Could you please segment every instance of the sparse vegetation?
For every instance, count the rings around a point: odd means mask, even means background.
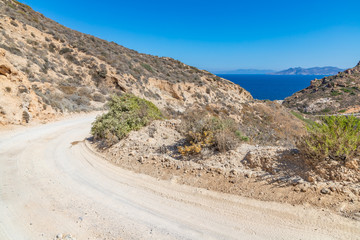
[[[8,29],[3,29],[0,34],[3,40],[0,44],[0,47],[23,58],[26,65],[20,67],[32,83],[48,83],[52,85],[35,93],[44,100],[44,104],[49,104],[58,111],[88,111],[102,106],[93,102],[89,105],[85,98],[80,98],[84,94],[75,92],[87,85],[93,92],[84,96],[89,100],[93,100],[99,103],[104,102],[105,98],[94,93],[100,93],[104,95],[113,94],[121,94],[135,88],[142,96],[155,101],[160,101],[165,98],[154,88],[154,83],[150,83],[149,78],[165,80],[168,84],[167,89],[173,98],[178,100],[179,105],[183,105],[185,97],[176,90],[171,89],[174,84],[193,84],[197,87],[208,85],[206,92],[194,93],[187,102],[191,104],[197,101],[204,105],[214,103],[213,99],[227,95],[217,90],[210,81],[204,82],[204,76],[209,80],[223,80],[210,73],[184,64],[177,60],[166,57],[160,57],[144,54],[128,49],[113,42],[109,42],[90,35],[71,30],[45,17],[24,4],[18,4],[13,1],[0,2],[0,13],[10,18],[9,25],[12,20],[24,29],[23,38],[15,38]],[[221,88],[226,89],[228,82],[221,82]],[[176,106],[163,106],[176,112]]]
[[[143,67],[150,72],[154,72],[154,71],[150,65],[143,63],[141,63],[142,68]]]
[[[248,140],[248,138],[242,135],[237,126],[236,122],[230,118],[211,115],[206,111],[188,111],[183,115],[181,124],[179,130],[182,133],[186,136],[187,141],[186,145],[178,147],[178,151],[184,156],[189,155],[199,154],[205,149],[210,149],[223,152],[233,149],[237,146],[239,142]]]
[[[260,102],[252,104],[243,104],[241,114],[243,120],[241,126],[240,124],[239,129],[245,136],[249,137],[249,142],[252,144],[275,146],[283,146],[294,147],[298,137],[302,136],[306,132],[303,121],[299,121],[296,117],[291,114],[283,107],[279,104],[272,102],[267,102],[259,103]]]
[[[332,91],[331,94],[331,96],[337,96],[342,95],[342,93],[338,91]]]
[[[130,131],[137,130],[145,126],[154,120],[163,118],[159,109],[151,102],[133,95],[126,94],[119,97],[117,96],[112,96],[111,100],[108,102],[109,112],[97,118],[95,122],[93,123],[91,131],[95,140],[101,141],[102,144],[106,146],[110,146],[116,143],[127,135]]]
[[[293,111],[290,111],[292,115],[293,115],[300,120],[306,123],[307,125],[311,126],[315,124],[316,123],[312,120],[308,118],[306,118],[301,114],[297,112]]]
[[[107,100],[106,99],[103,95],[99,93],[95,93],[92,98],[93,98],[94,101],[103,103]]]
[[[330,108],[326,108],[321,111],[323,113],[328,113],[332,110]]]
[[[9,44],[9,47],[8,45],[0,44],[0,48],[2,48],[6,50],[15,55],[22,56],[23,56],[22,52],[19,48],[15,47],[14,46],[13,44]]]
[[[59,52],[60,55],[63,55],[64,54],[73,52],[73,50],[69,48],[62,48]]]
[[[346,93],[350,93],[353,91],[351,89],[345,88],[341,88],[342,91]]]

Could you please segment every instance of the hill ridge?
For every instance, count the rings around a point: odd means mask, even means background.
[[[360,111],[360,105],[358,102],[360,95],[360,61],[356,66],[339,73],[337,75],[325,77],[321,79],[315,79],[311,81],[310,86],[298,92],[287,98],[283,102],[284,106],[296,109],[302,112],[314,114],[326,114],[330,113],[334,114],[341,113],[356,113]]]
[[[53,113],[85,111],[101,108],[108,95],[129,92],[152,101],[161,108],[172,113],[185,111],[185,109],[194,104],[205,106],[209,104],[216,108],[227,108],[228,104],[240,103],[252,100],[252,95],[236,84],[205,71],[185,64],[177,60],[167,57],[159,57],[138,52],[124,47],[116,43],[105,40],[67,28],[37,12],[26,5],[14,0],[0,0],[0,47],[4,52],[4,57],[11,65],[14,72],[22,73],[25,80],[28,91],[35,93],[38,99],[34,99]],[[10,114],[15,109],[4,109],[5,114],[0,115],[0,123],[20,123],[25,121]],[[36,118],[41,115],[38,111],[32,110],[29,101],[20,105],[29,105],[29,108],[20,109],[16,111],[25,111],[31,118]],[[13,90],[10,94],[4,87],[0,91],[3,96],[10,96],[14,99],[22,99],[21,94]],[[7,108],[5,101],[0,98],[0,107]],[[241,108],[239,104],[237,108],[238,112]]]

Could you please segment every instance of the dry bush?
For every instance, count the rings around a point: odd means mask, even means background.
[[[178,148],[179,153],[184,156],[186,155],[190,155],[199,154],[202,150],[203,148],[207,148],[212,147],[215,143],[214,133],[211,131],[195,132],[193,132],[189,131],[186,138],[193,139],[189,141],[190,145],[180,146]]]
[[[63,93],[68,94],[70,95],[75,93],[77,90],[77,88],[73,86],[68,86],[60,85],[59,88]]]
[[[23,111],[22,116],[23,120],[27,123],[29,123],[30,119],[30,116],[28,112],[27,111]]]
[[[178,130],[181,133],[185,136],[187,141],[186,145],[177,147],[179,151],[183,156],[188,155],[192,155],[201,153],[203,149],[210,149],[216,151],[225,152],[234,148],[242,141],[247,141],[247,138],[242,135],[238,129],[238,124],[233,119],[226,117],[215,116],[206,111],[202,111],[190,109],[184,113],[181,118],[182,120]]]
[[[94,101],[104,103],[106,100],[106,98],[104,97],[105,96],[99,93],[95,93],[92,97]]]
[[[215,135],[215,137],[216,149],[221,152],[225,152],[234,149],[237,145],[239,141],[239,139],[236,134],[238,132],[235,132],[235,134],[228,129],[224,129],[226,130],[218,131]],[[246,141],[246,138],[242,138],[242,140]]]
[[[244,134],[250,138],[253,144],[279,146],[284,146],[295,147],[297,140],[306,133],[303,122],[291,114],[289,110],[277,103],[268,101],[257,101],[253,103],[246,103],[242,105],[241,116],[243,120],[240,129]]]
[[[87,87],[81,87],[78,91],[79,96],[84,96],[88,98],[91,98],[91,95],[93,91],[91,88]]]

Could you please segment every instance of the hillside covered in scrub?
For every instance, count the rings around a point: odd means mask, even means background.
[[[312,81],[310,86],[300,91],[285,99],[283,103],[286,107],[292,108],[304,113],[319,114],[325,114],[330,113],[334,114],[341,113],[356,113],[360,112],[360,105],[359,101],[360,97],[360,62],[357,66],[339,73],[337,75],[325,77],[321,79],[316,79]]]
[[[211,105],[219,109],[227,108],[230,103],[236,111],[240,110],[236,105],[252,99],[251,95],[241,87],[206,71],[195,68],[168,57],[158,57],[140,53],[117,44],[69,29],[33,10],[28,6],[13,0],[0,0],[0,49],[1,53],[0,74],[1,81],[0,94],[0,124],[28,122],[35,118],[45,118],[60,112],[70,112],[87,111],[101,108],[106,99],[110,94],[132,93],[150,100],[170,113],[184,110],[195,102],[204,106]],[[9,102],[16,102],[13,107],[5,103]],[[43,111],[47,112],[45,117]]]
[[[69,29],[33,10],[28,6],[13,0],[0,0],[0,124],[18,124],[30,122],[36,119],[43,121],[51,120],[54,116],[64,113],[104,109],[105,102],[113,95],[131,94],[148,100],[155,104],[166,116],[175,117],[189,109],[203,109],[215,115],[225,115],[241,123],[242,131],[248,136],[260,143],[265,142],[276,145],[292,143],[300,130],[302,123],[288,112],[285,108],[276,103],[253,100],[252,95],[238,85],[210,73],[185,64],[168,57],[159,57],[140,53],[111,42]]]

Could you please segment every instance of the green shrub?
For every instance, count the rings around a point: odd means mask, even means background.
[[[331,96],[337,96],[342,95],[342,93],[337,91],[332,91],[331,94]]]
[[[235,132],[235,136],[242,141],[246,141],[245,142],[249,141],[249,137],[245,136],[242,136],[244,135],[240,132],[242,131],[236,130]]]
[[[110,146],[116,143],[126,136],[131,131],[140,129],[148,124],[152,121],[157,119],[161,119],[162,115],[159,109],[151,102],[133,95],[127,94],[120,96],[112,96],[108,104],[109,108],[109,112],[99,117],[93,122],[91,132],[93,135],[95,140],[100,140],[106,146]]]
[[[331,109],[327,108],[324,109],[320,112],[324,113],[328,113],[331,112]]]
[[[338,160],[346,160],[358,154],[358,147],[360,143],[360,119],[353,116],[329,116],[322,118],[322,122],[307,126],[308,134],[299,144],[299,148],[307,157],[312,163],[316,164],[327,159]]]
[[[341,88],[342,91],[348,93],[352,92],[350,89],[346,88]]]
[[[154,73],[154,71],[151,66],[145,63],[141,63],[141,66],[147,70],[148,71]]]

